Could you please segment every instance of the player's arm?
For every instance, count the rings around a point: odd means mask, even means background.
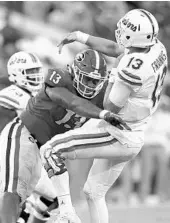
[[[74,94],[67,89],[63,87],[56,87],[54,88],[46,87],[46,93],[51,100],[54,101],[61,106],[62,106],[67,109],[71,110],[76,113],[82,116],[89,118],[100,118],[100,112],[102,112],[102,109],[101,109],[89,101]]]
[[[123,51],[116,42],[103,38],[98,37],[87,34],[79,31],[74,31],[76,32],[69,33],[58,45],[59,49],[59,53],[61,53],[62,47],[67,44],[71,43],[75,41],[85,44],[94,49],[108,56],[112,57],[116,57],[120,55]]]
[[[123,108],[127,101],[131,92],[132,92],[132,88],[125,83],[124,82],[116,81],[114,83],[110,82],[107,87],[105,96],[104,101],[104,108],[111,111],[112,112],[116,114],[118,114],[121,109]]]
[[[86,43],[85,44],[94,49],[106,55],[111,57],[115,57],[119,56],[122,51],[119,47],[117,43],[113,41],[107,39],[94,36],[90,35],[89,36]]]
[[[45,86],[43,91],[45,91],[46,95],[53,101],[67,109],[68,109],[82,116],[89,118],[104,119],[104,120],[121,129],[125,128],[129,129],[128,128],[122,119],[111,112],[107,110],[102,110],[91,102],[84,98],[80,97],[75,94],[75,90],[72,84],[73,83],[68,80],[67,72],[61,69],[49,69],[48,75],[47,76],[45,80]]]

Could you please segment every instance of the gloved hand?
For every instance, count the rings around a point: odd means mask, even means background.
[[[117,115],[109,111],[103,110],[106,112],[101,111],[104,113],[101,115],[101,118],[105,120],[105,121],[118,128],[122,130],[126,129],[127,130],[131,130],[131,128]]]
[[[48,148],[44,149],[43,147],[43,154],[41,151],[41,156],[44,168],[47,172],[49,178],[53,177],[54,175],[58,175],[62,174],[67,171],[67,169],[65,165],[64,160],[65,159],[61,158],[59,153],[56,154],[52,153],[52,148]]]

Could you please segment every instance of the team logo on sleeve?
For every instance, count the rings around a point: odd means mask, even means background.
[[[83,61],[85,57],[85,54],[84,53],[80,53],[76,55],[75,60],[79,62]]]

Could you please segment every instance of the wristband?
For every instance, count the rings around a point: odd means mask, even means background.
[[[110,111],[106,110],[102,110],[99,115],[100,120],[101,119],[104,119],[106,114]]]
[[[87,44],[86,43],[90,35],[82,32],[80,31],[76,31],[76,40],[81,43],[83,44]]]

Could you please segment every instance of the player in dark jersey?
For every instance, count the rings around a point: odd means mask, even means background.
[[[95,104],[102,108],[102,104],[105,90],[106,86],[107,73],[106,72],[106,63],[102,55],[95,51],[91,50],[88,50],[83,53],[78,54],[75,58],[74,63],[72,68],[68,66],[68,70],[56,69],[50,69],[47,76],[45,81],[46,85],[39,93],[36,97],[32,98],[29,102],[26,110],[22,113],[21,118],[29,130],[32,134],[38,141],[39,145],[43,144],[52,136],[56,134],[63,133],[71,129],[77,128],[84,124],[88,119],[79,115],[68,109],[50,101],[44,90],[45,87],[49,86],[53,87],[56,86],[60,87],[60,93],[62,89],[61,86],[67,86],[68,89],[76,95],[86,98],[90,100]],[[59,204],[66,204],[64,205],[60,205],[60,212],[64,212],[69,211],[69,216],[72,209],[71,201],[69,193],[69,187],[64,190],[62,189],[63,193],[59,192],[60,195],[59,200]],[[86,77],[84,77],[84,83],[82,83],[82,86],[77,87],[77,81],[75,80],[73,87],[73,77],[74,79],[73,67],[77,66],[83,73],[83,70],[86,74]],[[65,181],[67,180],[67,173],[61,177],[59,176],[66,171],[65,167],[61,165],[61,170],[57,174],[57,181],[55,175],[55,185],[60,178]],[[49,181],[50,180],[46,179],[46,183],[35,189],[40,191],[44,194],[46,194],[42,188],[46,186],[47,190],[49,189]],[[92,78],[95,75],[101,75],[100,78],[93,79],[88,76],[91,75]],[[22,211],[22,218],[28,218],[28,215]],[[54,174],[49,172],[50,177]],[[86,83],[89,78],[89,84]],[[58,184],[56,188],[59,188]],[[71,209],[70,211],[67,209]]]
[[[84,117],[103,119],[116,126],[122,128],[123,121],[119,117],[108,111],[103,110],[95,105],[89,100],[99,93],[107,77],[106,70],[106,65],[102,56],[95,51],[92,57],[91,50],[87,50],[76,57],[73,66],[73,70],[74,78],[68,71],[60,69],[55,69],[49,70],[45,83],[42,89],[35,97],[30,100],[26,110],[21,116],[21,119],[16,118],[12,121],[3,129],[0,141],[2,148],[1,155],[4,155],[1,165],[0,179],[2,183],[0,188],[1,192],[0,218],[3,223],[16,223],[20,202],[24,200],[34,188],[39,179],[42,167],[38,147],[43,144],[55,134],[60,133],[62,131],[70,129],[70,122],[72,118],[77,122],[77,118],[75,114],[70,114],[68,109]],[[94,54],[100,55],[96,66],[93,66]],[[82,70],[85,69],[87,61],[90,62],[91,68],[86,72]],[[101,65],[100,59],[104,61]],[[82,120],[79,116],[80,124]],[[79,82],[75,81],[80,78]],[[88,85],[90,82],[90,88]]]

